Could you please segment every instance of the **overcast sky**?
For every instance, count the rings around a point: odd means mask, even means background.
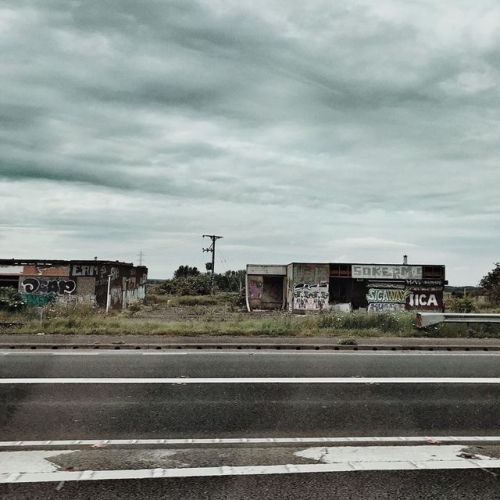
[[[0,258],[99,258],[137,261],[141,248],[152,277],[168,277],[181,263],[203,267],[209,255],[201,253],[203,232],[224,235],[216,265],[219,270],[242,268],[246,263],[331,262],[400,262],[406,252],[411,263],[445,264],[451,285],[475,284],[500,258],[499,144],[500,140],[500,4],[497,0],[396,1],[188,0],[81,0],[1,0],[0,13]]]

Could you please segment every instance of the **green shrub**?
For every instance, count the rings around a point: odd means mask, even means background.
[[[169,305],[187,306],[191,306],[202,305],[206,306],[213,305],[217,305],[218,302],[216,296],[204,295],[198,296],[186,296],[174,297],[170,300]]]
[[[10,288],[0,288],[0,310],[12,312],[18,311],[22,310],[25,306],[25,304],[20,293],[16,289],[8,287]]]
[[[471,313],[479,311],[477,305],[471,297],[462,297],[464,298],[457,297],[453,297],[446,302],[446,309],[452,312],[463,313]]]
[[[176,278],[167,280],[158,287],[157,291],[159,294],[187,296],[188,295],[209,295],[211,292],[211,278],[207,275],[197,275],[195,276],[189,276]]]

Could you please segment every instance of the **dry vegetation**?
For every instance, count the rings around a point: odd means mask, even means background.
[[[470,328],[447,325],[424,332],[415,329],[415,313],[398,313],[368,314],[363,312],[345,313],[327,312],[319,314],[295,315],[286,312],[248,313],[243,309],[238,295],[229,293],[215,296],[188,296],[174,297],[154,295],[148,297],[144,303],[131,306],[128,310],[106,314],[87,305],[75,304],[49,306],[43,310],[29,309],[15,313],[0,313],[0,320],[21,323],[4,329],[4,333],[89,334],[136,334],[192,336],[205,335],[278,336],[336,336],[346,338],[387,336],[500,337],[499,327],[487,326]]]

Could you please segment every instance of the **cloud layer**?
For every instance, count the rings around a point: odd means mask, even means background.
[[[203,265],[201,233],[221,233],[219,269],[238,268],[249,262],[285,263],[292,261],[366,261],[399,262],[407,252],[411,262],[446,264],[452,284],[474,284],[500,258],[498,141],[499,136],[500,6],[494,0],[404,3],[386,0],[378,2],[201,1],[43,1],[4,0],[0,8],[0,200],[0,250],[3,257],[105,258],[134,260],[143,248],[152,277],[168,276],[179,264]]]

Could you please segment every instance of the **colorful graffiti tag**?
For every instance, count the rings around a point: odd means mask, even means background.
[[[405,310],[405,304],[397,303],[392,303],[386,302],[388,303],[368,303],[368,312],[399,312]]]
[[[366,296],[369,312],[396,312],[405,310],[407,300],[411,292],[406,288],[404,284],[392,283],[388,283],[372,282],[369,286],[368,292]]]
[[[41,295],[48,294],[54,294],[58,295],[73,294],[76,290],[76,282],[70,279],[62,278],[39,279],[39,278],[30,277],[24,279],[21,284],[24,293]]]
[[[314,284],[300,283],[294,286],[293,293],[293,310],[314,311],[322,310],[328,306],[329,294],[329,282],[319,282],[321,283]]]
[[[422,309],[433,310],[440,310],[443,306],[443,292],[442,287],[409,286],[402,283],[390,283],[370,282],[366,297],[368,304],[368,311],[374,312],[412,310],[418,310]]]
[[[407,299],[410,295],[410,291],[406,289],[384,289],[370,288],[367,297],[368,303],[400,303],[405,304]]]
[[[26,293],[23,293],[22,296],[24,303],[29,306],[42,307],[55,302],[56,298],[55,294],[38,295]]]

